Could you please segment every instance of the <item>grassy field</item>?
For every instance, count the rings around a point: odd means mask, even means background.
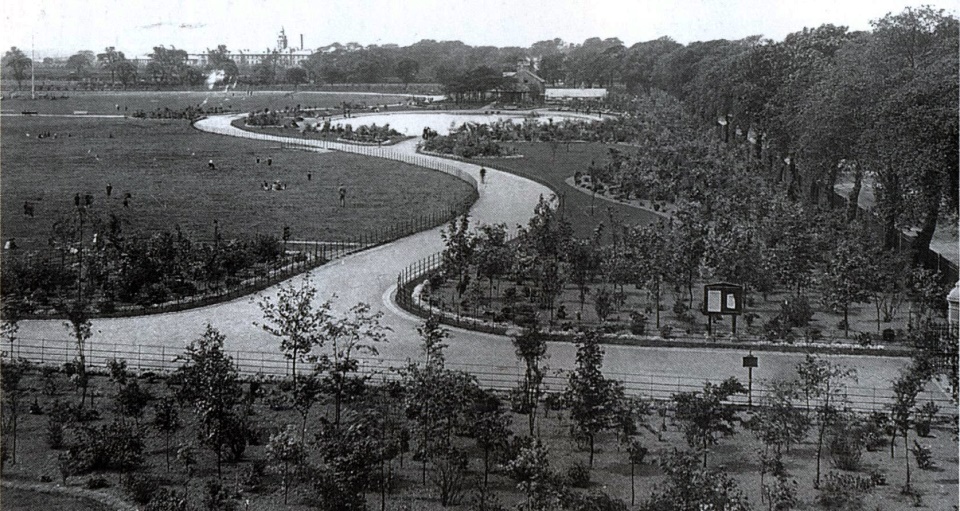
[[[57,452],[46,445],[47,418],[55,401],[76,402],[80,400],[63,374],[54,374],[51,387],[38,376],[29,377],[25,386],[33,389],[22,401],[32,403],[35,397],[43,415],[22,414],[19,423],[17,463],[4,466],[4,477],[33,482],[45,474],[58,483]],[[241,504],[247,499],[251,510],[311,509],[310,482],[297,482],[290,493],[290,505],[284,505],[279,475],[272,469],[250,480],[252,467],[266,458],[265,445],[249,445],[241,462],[224,464],[223,480],[230,491],[239,491]],[[918,470],[911,456],[912,483],[922,496],[918,509],[945,510],[957,502],[957,445],[949,426],[936,424],[930,437],[916,438],[933,449],[934,469]],[[761,502],[757,452],[763,446],[752,433],[738,425],[735,435],[723,439],[709,453],[708,466],[721,469],[734,478],[749,499],[753,509],[767,509]],[[191,478],[173,456],[169,472],[165,467],[163,435],[150,431],[146,437],[145,466],[137,472],[152,473],[173,489],[190,488],[191,500],[199,502],[204,482],[216,477],[215,461],[210,449],[199,449]],[[888,448],[863,453],[861,477],[877,470],[885,476],[887,484],[866,492],[863,509],[890,511],[914,508],[914,500],[899,494],[905,479],[904,453],[901,439],[892,459]],[[650,451],[645,464],[636,466],[636,502],[641,502],[665,479],[656,462],[662,455],[687,445],[682,433],[669,417],[662,419],[655,412],[645,420],[653,432],[665,428],[659,435],[644,429],[635,437]],[[630,503],[630,470],[626,450],[611,432],[599,436],[595,464],[588,489],[599,490]],[[551,411],[537,419],[541,438],[549,450],[550,468],[564,474],[573,464],[587,464],[589,453],[577,446],[568,433],[571,422],[568,412]],[[420,481],[420,465],[407,453],[403,468],[393,463],[399,477],[393,491],[387,495],[387,510],[442,510],[434,487],[424,487]],[[816,437],[812,429],[806,440],[785,453],[784,460],[791,480],[796,482],[800,504],[796,509],[813,510],[824,509],[815,502],[819,493],[814,487]],[[268,406],[269,398],[262,398],[254,406],[254,427],[261,438],[299,421],[299,415],[290,409],[276,410]],[[3,491],[3,509],[41,509],[29,505],[42,503],[56,509],[75,509],[72,502],[37,500],[42,494]],[[111,420],[116,386],[104,376],[97,376],[91,382],[102,419],[92,424],[105,424]],[[512,480],[497,471],[490,478],[491,489],[509,510],[522,501],[522,495]],[[470,452],[465,488],[475,488],[482,475],[482,455],[471,438],[456,438],[456,444]],[[129,499],[118,482],[119,473],[96,473],[68,478],[67,488],[83,487],[91,478],[103,477],[111,487],[101,491]],[[187,407],[179,412],[186,426],[173,436],[171,447],[197,442],[193,414]],[[509,430],[515,435],[524,435],[528,417],[508,412],[512,422]],[[307,428],[310,432],[321,416],[332,420],[332,408],[319,406],[312,411]],[[163,381],[140,380],[155,396],[170,393]],[[379,494],[371,491],[367,499],[370,509],[379,509]],[[823,474],[833,470],[828,452],[824,451]],[[316,446],[306,449],[313,463],[319,462]],[[153,412],[151,407],[140,423],[145,426],[153,421]],[[463,504],[448,509],[469,509],[469,490]],[[268,397],[276,387],[269,383],[264,387]],[[742,411],[737,416],[742,420],[749,418],[750,412]],[[52,390],[52,396],[39,392],[43,387]],[[66,440],[72,442],[73,433],[68,429]]]
[[[82,511],[109,511],[110,507],[90,499],[82,498],[56,492],[49,493],[13,488],[3,488],[1,500],[4,511],[31,511],[40,509]]]
[[[76,111],[86,111],[92,114],[119,114],[130,115],[137,110],[150,111],[165,107],[178,111],[188,106],[220,107],[224,110],[243,112],[266,108],[277,109],[299,105],[303,107],[337,107],[344,102],[368,106],[399,103],[407,100],[410,96],[391,94],[321,93],[307,91],[299,92],[278,92],[256,91],[249,95],[244,91],[225,92],[221,89],[201,92],[196,91],[178,92],[165,91],[159,92],[84,92],[74,91],[49,93],[58,98],[65,94],[67,99],[30,99],[30,90],[18,92],[14,97],[3,99],[2,109],[4,113],[19,113],[23,111],[33,111],[43,114],[71,114]]]
[[[62,216],[75,215],[74,196],[90,194],[94,197],[91,213],[106,218],[113,212],[124,219],[126,233],[172,230],[177,224],[192,240],[212,240],[215,219],[224,238],[244,234],[266,233],[279,236],[284,226],[289,226],[292,240],[342,240],[360,232],[390,225],[468,198],[472,192],[468,184],[447,175],[396,162],[335,152],[318,153],[280,148],[274,144],[206,134],[192,128],[186,121],[20,117],[3,117],[1,138],[3,161],[0,229],[5,240],[14,237],[20,247],[30,249],[46,247],[53,222]],[[278,180],[287,184],[284,191],[263,191],[261,184]],[[347,208],[338,207],[338,187],[342,184],[347,189]],[[23,214],[25,201],[35,204],[33,219]],[[39,132],[57,133],[57,138],[37,139]],[[122,206],[126,193],[132,194],[128,207]],[[216,170],[208,170],[208,160],[215,160]],[[106,196],[106,185],[112,185],[111,197]]]
[[[590,238],[599,224],[603,223],[606,227],[610,226],[610,213],[617,219],[629,225],[654,223],[659,219],[657,215],[638,209],[605,201],[580,192],[567,185],[564,181],[578,172],[589,173],[588,168],[592,160],[600,166],[608,157],[610,147],[623,150],[623,147],[603,144],[571,144],[554,149],[549,143],[532,143],[528,144],[506,144],[525,157],[521,158],[501,158],[474,160],[475,164],[489,166],[540,182],[562,195],[564,217],[572,223],[575,237]]]

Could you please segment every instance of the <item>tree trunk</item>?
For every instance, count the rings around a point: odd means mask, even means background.
[[[846,216],[847,222],[851,222],[857,218],[859,210],[859,205],[858,201],[862,186],[863,171],[858,164],[855,169],[854,180],[853,186],[848,197]]]
[[[589,466],[592,470],[594,461],[595,441],[595,435],[591,433],[589,436],[590,453],[589,460]]]
[[[919,265],[926,257],[929,250],[930,243],[933,237],[939,214],[942,191],[941,187],[936,187],[936,191],[927,198],[926,207],[921,224],[913,245],[915,259],[914,264]]]
[[[631,461],[631,506],[635,505],[635,463]]]
[[[909,459],[910,457],[909,453],[908,440],[909,431],[903,431],[903,437],[905,449],[905,455],[906,481],[905,488],[908,493],[911,489],[910,482],[911,475]]]

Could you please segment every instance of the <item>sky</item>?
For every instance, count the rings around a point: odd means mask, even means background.
[[[3,2],[0,48],[20,47],[29,56],[32,48],[37,58],[68,56],[80,50],[100,51],[112,45],[130,57],[148,54],[155,45],[175,46],[194,54],[224,43],[231,50],[261,51],[275,46],[278,30],[285,27],[291,46],[298,46],[303,33],[305,48],[312,49],[335,42],[345,43],[409,45],[423,39],[459,40],[469,45],[514,46],[528,47],[536,41],[558,38],[579,44],[589,37],[617,37],[627,45],[668,36],[681,43],[719,39],[737,39],[756,34],[779,41],[789,33],[829,23],[867,31],[869,22],[891,12],[898,13],[908,6],[930,5],[957,15],[960,0],[635,0],[631,1],[581,0],[149,0],[14,0]]]

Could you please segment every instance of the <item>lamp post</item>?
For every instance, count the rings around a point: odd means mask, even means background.
[[[758,367],[758,362],[757,357],[753,355],[751,350],[748,356],[743,356],[743,367],[748,368],[748,407],[752,408],[752,374],[753,368]]]

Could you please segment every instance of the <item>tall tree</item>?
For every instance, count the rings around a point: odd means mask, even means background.
[[[75,70],[78,81],[83,76],[84,70],[92,66],[95,61],[95,54],[91,51],[85,50],[76,53],[68,58],[67,62],[67,66]]]
[[[97,54],[97,61],[100,65],[102,67],[110,72],[111,76],[111,84],[115,83],[115,78],[118,64],[126,60],[123,52],[119,51],[111,45],[110,47],[105,48],[104,52]]]
[[[199,426],[197,430],[200,441],[215,453],[218,477],[222,476],[222,462],[226,448],[234,442],[246,442],[243,419],[237,408],[241,401],[242,390],[236,366],[232,358],[224,352],[225,336],[208,324],[203,335],[188,345],[185,354],[177,358],[184,362],[171,377],[171,383],[177,386],[177,397],[181,402],[192,403]]]
[[[604,352],[599,343],[599,335],[595,330],[579,334],[576,340],[577,346],[576,367],[570,376],[564,395],[564,400],[568,407],[577,432],[587,437],[589,444],[589,466],[593,468],[596,435],[615,426],[624,405],[624,388],[620,382],[605,378],[601,372]]]
[[[535,436],[536,415],[543,389],[542,384],[547,369],[544,365],[547,355],[547,345],[545,339],[536,328],[525,330],[514,336],[512,340],[518,360],[524,364],[524,374],[517,391],[520,398],[520,407],[522,412],[528,414],[528,427],[530,436]]]
[[[332,320],[331,305],[330,301],[318,303],[316,288],[310,285],[305,279],[298,287],[293,282],[280,286],[275,299],[263,296],[258,304],[264,317],[264,324],[258,324],[263,330],[280,339],[280,348],[285,358],[291,361],[291,376],[295,385],[298,377],[297,363],[310,360],[312,350],[316,347],[321,347],[325,339],[323,329]]]
[[[420,64],[415,60],[407,58],[398,62],[396,67],[398,76],[403,83],[407,85],[415,79],[420,69]]]
[[[817,399],[816,411],[817,431],[817,454],[815,488],[819,488],[821,471],[821,463],[824,440],[827,430],[834,422],[846,396],[846,381],[851,380],[856,380],[856,371],[841,364],[834,363],[820,357],[808,354],[803,362],[797,364],[797,372],[801,389],[807,397],[808,401],[812,397]]]
[[[732,435],[737,421],[735,411],[731,405],[725,402],[733,395],[746,393],[746,389],[736,378],[732,377],[718,384],[706,382],[702,393],[690,392],[674,394],[673,399],[677,407],[676,416],[681,425],[688,443],[691,447],[702,451],[703,467],[706,468],[708,448],[719,443],[720,438]]]
[[[26,77],[26,72],[33,64],[32,60],[28,57],[17,47],[14,46],[3,55],[3,66],[9,69],[13,77],[17,82],[17,89],[20,90],[22,86],[22,82]]]
[[[17,463],[17,439],[19,416],[22,411],[22,399],[28,389],[24,386],[26,373],[30,370],[30,362],[24,359],[11,362],[4,361],[0,367],[0,387],[2,391],[5,408],[3,415],[3,430],[5,435],[9,432],[12,438],[11,457],[13,464]]]
[[[327,374],[321,381],[321,388],[333,396],[335,416],[334,425],[338,426],[340,421],[342,405],[362,393],[366,381],[371,375],[360,374],[360,361],[357,357],[362,354],[375,357],[379,354],[375,344],[385,342],[387,329],[380,324],[381,312],[373,312],[368,304],[358,303],[344,316],[327,320],[322,326],[323,344],[328,346],[327,352],[321,355],[317,368]]]

